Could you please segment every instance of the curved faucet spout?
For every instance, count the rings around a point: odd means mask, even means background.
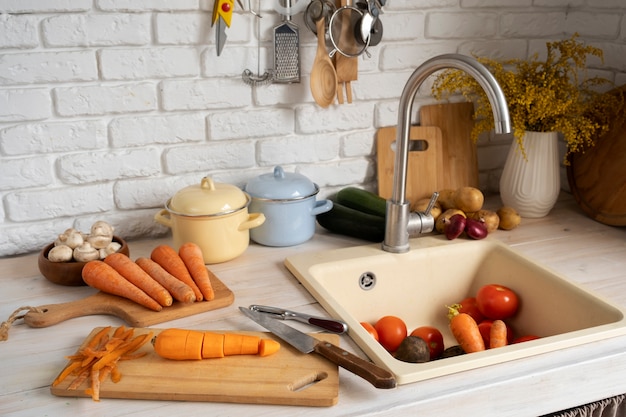
[[[409,134],[411,125],[411,116],[414,99],[420,87],[427,78],[437,71],[450,68],[464,71],[474,78],[485,91],[493,110],[495,129],[496,133],[507,133],[511,131],[510,121],[507,102],[503,92],[495,78],[487,69],[474,58],[458,54],[444,54],[430,59],[418,67],[411,75],[404,88],[400,99],[398,115],[398,127],[396,141],[396,155],[391,199],[387,201],[387,208],[385,236],[382,247],[387,251],[397,253],[409,251],[409,229],[414,230],[409,224],[411,220],[410,205],[406,198],[406,189],[408,162]],[[418,216],[417,220],[421,221],[422,226],[418,227],[418,232],[425,233],[432,231],[433,225],[432,216],[428,214]]]

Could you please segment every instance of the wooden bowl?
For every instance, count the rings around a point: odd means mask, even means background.
[[[38,266],[41,273],[48,280],[56,284],[68,286],[82,286],[86,285],[82,278],[82,272],[83,266],[87,263],[74,261],[68,262],[52,262],[47,259],[48,253],[55,244],[48,244],[40,253],[38,259]],[[122,245],[118,252],[129,255],[129,248],[126,242],[120,237],[114,236],[112,240]]]

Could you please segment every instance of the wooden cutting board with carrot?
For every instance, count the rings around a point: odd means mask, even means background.
[[[195,401],[313,406],[331,406],[337,403],[339,379],[337,366],[318,355],[303,354],[269,333],[262,332],[220,331],[214,333],[251,335],[280,342],[280,350],[265,357],[255,354],[241,354],[212,359],[190,360],[177,360],[165,359],[158,355],[151,343],[146,343],[133,354],[140,357],[120,361],[115,365],[120,375],[119,382],[114,382],[109,378],[104,378],[99,384],[99,397],[103,402],[108,398]],[[59,396],[78,397],[91,397],[89,379],[85,380],[72,390],[68,388],[75,378],[69,377],[50,388],[52,394]],[[134,337],[151,332],[157,337],[164,329],[134,328]],[[335,343],[339,343],[339,336],[334,334],[314,334],[315,337]],[[78,349],[78,353],[104,328],[96,328],[87,337]]]

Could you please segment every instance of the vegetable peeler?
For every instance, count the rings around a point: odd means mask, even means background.
[[[345,333],[348,329],[348,325],[342,321],[333,319],[329,319],[296,312],[280,308],[260,305],[250,305],[248,309],[261,313],[265,313],[276,319],[287,320],[294,320],[313,325],[334,333],[340,334]]]

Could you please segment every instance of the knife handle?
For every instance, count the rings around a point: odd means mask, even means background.
[[[306,322],[308,323],[329,331],[334,333],[341,334],[345,333],[347,330],[347,325],[344,323],[339,321],[309,316]]]
[[[322,341],[315,345],[314,351],[339,366],[344,368],[368,381],[377,388],[386,389],[396,388],[396,380],[392,373],[380,367],[369,361],[363,359],[331,343]]]

